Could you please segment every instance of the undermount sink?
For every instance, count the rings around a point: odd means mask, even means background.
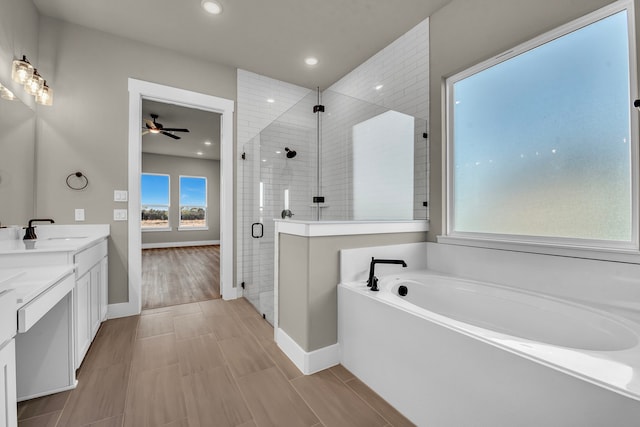
[[[68,236],[64,237],[50,237],[42,240],[67,240],[84,239],[88,237],[86,236]]]

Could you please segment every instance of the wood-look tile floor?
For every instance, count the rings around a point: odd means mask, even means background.
[[[337,366],[310,376],[303,376],[273,341],[273,329],[244,298],[229,302],[217,299],[142,311],[142,315],[110,320],[103,323],[78,373],[78,387],[73,390],[20,403],[18,409],[19,427],[141,427],[162,426],[166,427],[227,426],[249,427],[270,426],[286,427],[355,426],[411,426],[410,422],[342,366]]]
[[[143,309],[148,309],[209,300],[220,297],[219,273],[220,257],[220,245],[207,246],[149,249],[142,250],[142,293]]]

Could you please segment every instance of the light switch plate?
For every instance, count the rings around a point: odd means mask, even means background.
[[[127,202],[128,200],[128,191],[124,190],[114,190],[114,201],[119,202]]]
[[[127,219],[127,212],[129,212],[125,209],[114,209],[114,218],[113,216],[114,221],[126,221]]]
[[[75,209],[75,221],[85,221],[85,210],[83,209]]]

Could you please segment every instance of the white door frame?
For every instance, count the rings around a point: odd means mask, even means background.
[[[140,130],[142,126],[142,99],[174,104],[221,114],[221,126],[220,147],[221,151],[220,172],[220,290],[225,300],[238,298],[237,288],[233,286],[233,221],[234,217],[233,196],[233,123],[234,101],[159,84],[128,78],[129,98],[129,151],[128,182],[129,193],[128,212],[128,283],[129,294],[128,302],[110,306],[109,317],[119,317],[141,313],[142,304],[141,295],[141,227],[139,219],[141,214],[140,186],[142,137]]]

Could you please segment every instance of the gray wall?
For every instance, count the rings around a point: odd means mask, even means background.
[[[22,101],[33,108],[35,108],[34,98],[26,93],[21,86],[11,80],[11,64],[14,59],[21,59],[22,55],[26,55],[28,60],[39,69],[40,65],[38,54],[38,33],[39,15],[32,1],[18,0],[0,0],[0,65],[0,82],[11,89]]]
[[[215,240],[220,240],[220,162],[216,160],[209,160],[154,154],[142,153],[142,172],[165,174],[170,175],[170,224],[173,230],[169,232],[154,232],[146,231],[142,233],[142,243],[170,243]],[[180,175],[207,177],[207,218],[209,230],[185,231],[178,231],[179,211],[179,179]]]
[[[433,15],[430,20],[430,141],[430,157],[431,161],[430,178],[430,223],[429,240],[434,241],[443,231],[444,181],[443,155],[445,144],[443,125],[444,82],[447,77],[498,54],[572,20],[613,2],[610,0],[541,0],[537,1],[523,0],[454,0]]]
[[[125,208],[126,204],[113,202],[113,190],[128,190],[128,77],[135,78],[234,100],[236,96],[236,73],[234,68],[192,58],[181,54],[45,17],[40,17],[39,67],[55,91],[53,107],[39,110],[37,160],[37,216],[53,217],[57,223],[66,224],[74,223],[74,208],[84,208],[86,212],[86,223],[106,223],[112,225],[109,249],[109,303],[125,302],[128,298],[128,223],[124,221],[113,222],[113,208]],[[82,191],[70,191],[65,184],[65,176],[78,169],[86,174],[90,181],[89,187]]]
[[[0,98],[0,224],[5,225],[24,225],[34,214],[34,167],[35,137],[35,105],[34,98],[26,93],[21,86],[11,80],[11,67],[12,61],[26,55],[29,61],[36,65],[38,64],[38,13],[31,1],[15,0],[0,0],[0,83],[9,88],[19,99],[11,102]]]
[[[286,234],[279,234],[279,277],[278,326],[282,329],[307,352],[313,351],[337,343],[337,286],[340,281],[340,250],[354,248],[422,242],[426,240],[426,234],[421,232],[410,233],[309,237],[303,237]]]

